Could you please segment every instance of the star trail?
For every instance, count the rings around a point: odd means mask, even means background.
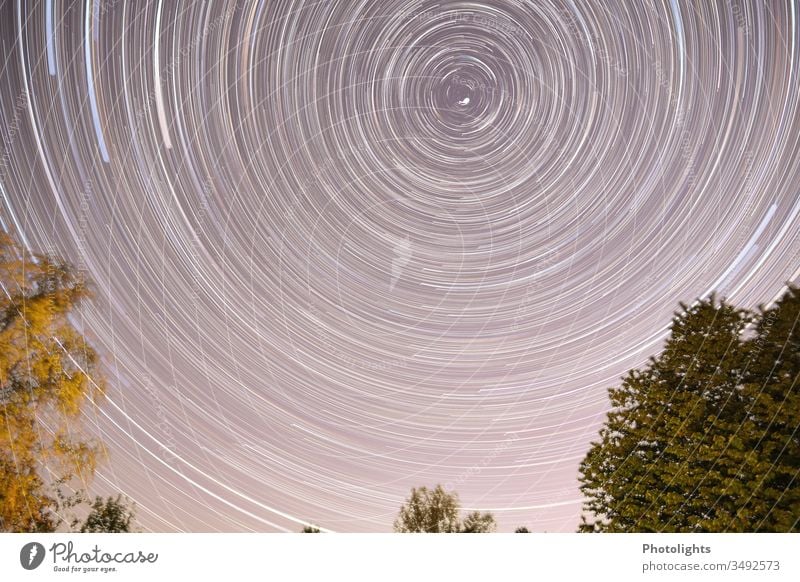
[[[76,320],[102,355],[110,387],[107,403],[87,420],[110,453],[93,486],[99,492],[122,492],[135,501],[145,531],[297,531],[308,521],[330,531],[387,531],[411,486],[441,484],[459,493],[464,507],[495,512],[500,530],[575,531],[581,511],[576,471],[608,408],[606,389],[658,351],[676,306],[717,291],[743,307],[768,302],[800,276],[800,8],[796,2],[596,2],[497,0],[438,2],[409,0],[243,1],[104,0],[19,2],[0,3],[2,52],[0,83],[0,224],[33,250],[63,254],[94,281],[96,295]]]

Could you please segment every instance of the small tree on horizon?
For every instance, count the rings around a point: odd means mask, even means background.
[[[426,487],[412,488],[410,496],[401,508],[397,518],[394,523],[394,531],[398,533],[487,533],[495,531],[496,523],[491,513],[482,513],[475,511],[468,515],[462,524],[459,518],[460,502],[456,492],[448,493],[440,484],[431,490]]]
[[[441,485],[437,485],[434,489],[430,490],[426,487],[412,488],[410,496],[402,507],[394,524],[394,531],[400,533],[456,533],[459,529],[459,511],[460,505],[457,493],[447,493]]]

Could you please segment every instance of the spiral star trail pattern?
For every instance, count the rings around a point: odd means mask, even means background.
[[[800,87],[798,3],[781,2],[338,1],[171,2],[165,1],[2,2],[1,222],[32,249],[65,255],[95,281],[97,296],[76,319],[102,353],[112,388],[107,403],[88,420],[110,451],[94,489],[123,492],[135,500],[143,529],[161,531],[296,531],[308,521],[332,531],[387,531],[411,486],[442,484],[459,492],[464,507],[494,511],[503,532],[525,523],[534,530],[574,531],[581,511],[576,469],[606,412],[606,388],[658,350],[676,304],[718,291],[743,307],[769,301],[800,274]]]

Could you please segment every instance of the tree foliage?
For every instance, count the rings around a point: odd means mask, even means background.
[[[14,242],[9,235],[0,232],[0,531],[29,532],[53,531],[64,520],[61,510],[76,503],[76,496],[64,493],[74,484],[83,485],[92,477],[100,448],[80,430],[80,415],[102,397],[105,388],[97,372],[97,355],[68,317],[89,294],[85,280],[65,262],[48,256],[31,254]]]
[[[89,514],[80,529],[80,533],[131,533],[133,529],[134,510],[122,501],[119,494],[116,498],[110,497],[106,498],[96,497]]]
[[[398,516],[394,524],[394,531],[400,533],[456,533],[459,529],[459,499],[456,493],[447,493],[440,484],[431,490],[424,486],[412,489],[409,497],[401,508]]]
[[[460,529],[461,533],[492,533],[496,531],[496,523],[492,514],[490,513],[482,513],[478,511],[473,511],[464,518]]]
[[[586,497],[581,531],[704,532],[741,531],[797,531],[800,502],[797,492],[800,478],[798,376],[800,369],[798,291],[793,287],[774,308],[755,314],[709,297],[675,315],[663,352],[641,370],[631,370],[620,386],[609,390],[611,408],[597,442],[593,443],[580,468],[581,488]],[[749,338],[744,329],[753,322],[754,334]]]
[[[437,485],[433,490],[426,487],[412,488],[410,496],[402,507],[394,524],[394,531],[400,533],[486,533],[495,531],[496,523],[491,513],[472,512],[465,518],[463,523],[459,520],[460,503],[457,493],[447,493],[441,485]]]
[[[741,508],[743,531],[800,532],[800,288],[793,286],[771,309],[760,309],[756,336],[748,342],[751,366],[742,390],[747,407],[747,413],[737,436],[743,441],[742,448],[746,451],[743,475],[747,480],[739,495],[744,499]]]

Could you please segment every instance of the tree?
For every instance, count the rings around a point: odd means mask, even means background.
[[[104,384],[97,372],[98,356],[68,317],[89,294],[86,281],[64,261],[43,255],[34,255],[17,245],[7,233],[0,233],[0,531],[25,532],[54,531],[63,521],[62,509],[76,504],[77,496],[64,494],[71,484],[84,485],[94,474],[99,447],[81,431],[80,416],[88,407],[93,406],[103,397]]]
[[[525,526],[521,526],[517,528],[516,529],[514,533],[530,533],[529,529]]]
[[[315,526],[311,525],[307,525],[302,528],[301,533],[321,533],[319,528]]]
[[[466,516],[463,521],[460,531],[462,533],[492,533],[496,531],[496,523],[492,513],[482,513],[478,511],[474,511]]]
[[[742,464],[748,444],[736,441],[735,436],[746,415],[746,400],[741,389],[747,366],[747,347],[742,334],[751,317],[751,313],[720,302],[713,296],[675,314],[663,352],[642,370],[629,372],[620,387],[609,390],[612,408],[600,433],[600,440],[592,445],[580,467],[581,489],[587,498],[581,531],[673,531],[742,531],[746,525],[739,513],[743,500],[740,481]]]
[[[411,494],[402,507],[394,524],[394,531],[398,533],[488,533],[496,530],[496,523],[491,513],[482,513],[475,511],[469,514],[462,523],[459,518],[460,502],[457,493],[448,493],[438,484],[434,489],[430,490],[426,487],[412,488]]]
[[[412,488],[410,496],[402,507],[394,524],[394,531],[400,533],[456,533],[460,530],[459,517],[459,501],[457,493],[448,494],[441,485],[438,485],[432,491],[426,487]]]
[[[800,288],[790,285],[788,290],[771,309],[761,308],[755,336],[748,341],[750,367],[742,391],[748,407],[746,416],[736,436],[745,452],[745,460],[742,474],[745,485],[740,494],[744,499],[740,511],[744,531],[787,532],[800,532]]]
[[[91,510],[86,520],[80,529],[80,533],[129,533],[133,531],[132,524],[134,517],[134,510],[121,501],[121,494],[115,498],[109,497],[104,500],[100,497],[97,497],[92,505]]]

